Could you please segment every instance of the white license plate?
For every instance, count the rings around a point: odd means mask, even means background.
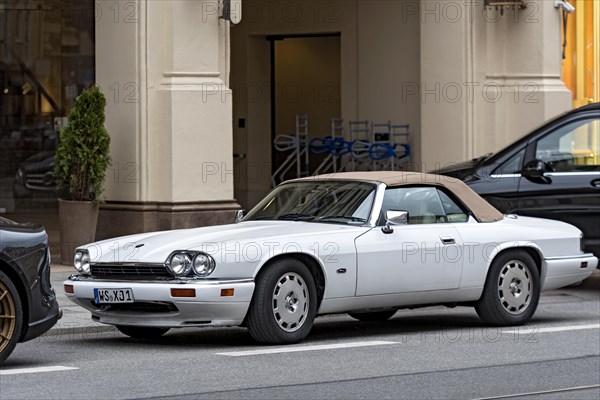
[[[95,288],[94,291],[95,304],[104,304],[127,303],[134,303],[133,290],[128,288],[120,289],[109,289]]]

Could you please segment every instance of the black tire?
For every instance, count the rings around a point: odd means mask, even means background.
[[[540,284],[539,271],[533,258],[525,250],[510,250],[502,253],[494,259],[490,267],[482,296],[475,306],[476,312],[485,323],[496,326],[512,326],[521,325],[529,321],[535,312],[539,301],[540,291]]]
[[[351,317],[360,321],[365,322],[378,322],[385,321],[392,317],[392,316],[396,314],[397,310],[385,310],[387,311],[370,312],[352,313],[348,313]]]
[[[305,265],[300,261],[293,259],[286,259],[273,262],[258,276],[247,318],[247,327],[252,338],[259,343],[270,344],[288,344],[300,342],[308,335],[312,327],[316,313],[317,303],[317,292],[313,277]]]
[[[0,271],[0,362],[1,366],[13,351],[20,337],[22,328],[23,320],[22,303],[17,289],[7,275]]]
[[[137,326],[117,325],[116,328],[122,333],[133,338],[140,339],[154,339],[160,337],[169,331],[169,328],[143,327]]]

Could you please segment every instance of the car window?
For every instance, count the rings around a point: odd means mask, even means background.
[[[523,149],[511,157],[494,170],[493,175],[508,175],[519,174],[521,173],[523,161],[525,153],[525,149]]]
[[[405,211],[409,213],[408,224],[423,224],[442,223],[447,222],[444,210],[436,188],[432,187],[402,187],[400,188],[390,188],[386,190],[383,202],[382,211],[382,217],[385,222],[385,213],[390,210]]]
[[[469,214],[454,200],[447,194],[443,191],[438,189],[438,192],[446,215],[447,221],[451,223],[460,222],[467,222],[469,219]]]
[[[596,171],[600,169],[600,119],[588,119],[574,122],[561,128],[541,139],[537,142],[536,151],[536,158],[545,162],[548,170],[554,172],[591,171]]]

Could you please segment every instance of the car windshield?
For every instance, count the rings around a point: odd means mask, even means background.
[[[246,221],[269,220],[283,220],[363,225],[368,221],[372,207],[376,188],[374,184],[364,182],[324,181],[307,181],[284,184],[276,188],[242,220]]]

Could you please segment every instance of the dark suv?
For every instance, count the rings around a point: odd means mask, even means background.
[[[474,190],[502,212],[561,220],[576,226],[584,233],[585,250],[600,256],[600,103],[594,103],[566,113],[546,123],[521,139],[496,153],[434,171],[436,173],[455,177],[463,180]]]

